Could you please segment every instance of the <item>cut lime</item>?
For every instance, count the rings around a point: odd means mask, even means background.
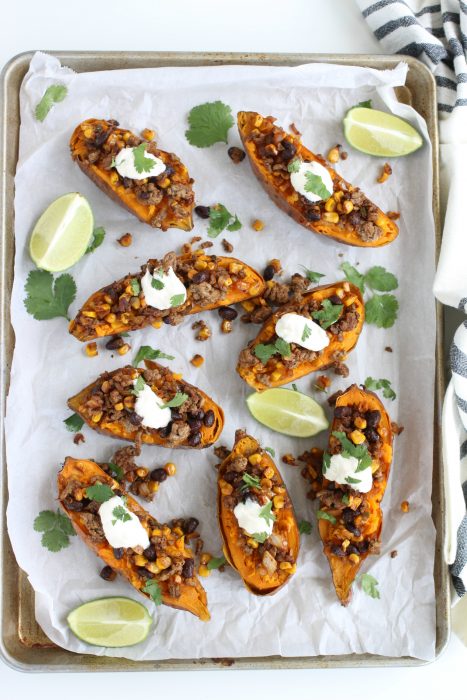
[[[349,110],[344,119],[344,129],[345,137],[349,144],[358,150],[370,155],[385,157],[396,157],[410,154],[422,146],[423,139],[413,126],[404,120],[392,114],[369,108],[356,107]]]
[[[87,200],[78,193],[68,193],[58,198],[51,203],[36,222],[30,239],[29,248],[31,258],[38,268],[53,272],[60,272],[74,265],[85,253],[93,232],[93,216],[91,208]]]
[[[328,428],[329,424],[322,408],[314,399],[300,392],[282,388],[273,388],[260,393],[251,394],[246,400],[249,409],[254,418],[266,426],[278,432],[297,437],[310,437]]]
[[[75,608],[67,617],[67,621],[72,632],[81,640],[92,645],[107,647],[121,647],[134,645],[143,641],[147,637],[152,623],[152,619],[144,605],[126,597],[108,597],[90,601]]]

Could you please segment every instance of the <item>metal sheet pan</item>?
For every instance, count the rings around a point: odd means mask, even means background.
[[[147,661],[140,662],[72,653],[57,647],[43,633],[34,618],[34,594],[25,575],[16,564],[6,529],[7,484],[3,428],[0,435],[1,498],[0,547],[1,564],[0,587],[1,598],[0,619],[1,632],[0,651],[5,662],[19,671],[152,671],[224,669],[288,669],[420,665],[425,663],[412,657],[393,658],[367,654],[338,656],[286,657],[277,656],[254,658]],[[0,265],[0,355],[1,365],[0,388],[0,418],[3,422],[15,336],[8,317],[13,274],[14,242],[14,177],[17,161],[20,119],[19,108],[19,90],[33,53],[16,56],[4,68],[1,81],[2,103],[0,118],[1,146],[0,214],[1,238]],[[290,66],[311,62],[323,62],[366,66],[379,69],[392,68],[399,62],[400,57],[359,55],[142,52],[51,52],[64,64],[78,72],[165,66],[184,66],[238,64]],[[436,658],[440,655],[448,642],[450,629],[450,592],[448,571],[442,556],[445,528],[445,513],[440,438],[441,401],[444,394],[443,318],[440,305],[437,305],[437,369],[435,403],[435,440],[433,448],[433,518],[437,533],[434,576],[436,595]],[[438,143],[435,81],[427,68],[414,58],[406,57],[409,68],[406,87],[399,90],[398,96],[401,101],[410,102],[426,120],[433,147],[433,207],[436,230],[436,248],[439,253],[440,237],[438,172]]]

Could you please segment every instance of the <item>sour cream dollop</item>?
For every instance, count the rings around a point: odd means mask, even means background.
[[[266,506],[261,506],[258,502],[248,497],[245,502],[239,502],[234,509],[234,514],[237,519],[239,526],[250,535],[258,533],[267,533],[268,537],[272,533],[273,527],[273,521],[270,519],[267,520],[259,515],[261,510]]]
[[[141,424],[145,427],[156,429],[166,427],[171,420],[171,410],[167,407],[163,408],[164,402],[161,398],[157,396],[148,384],[144,384],[143,389],[138,392],[134,408],[135,412],[142,418]]]
[[[345,456],[340,453],[332,455],[329,467],[325,473],[325,478],[340,484],[346,484],[356,491],[366,493],[371,490],[373,484],[372,471],[371,465],[362,471],[356,472],[358,465],[358,458],[351,456]],[[349,482],[347,479],[353,479]]]
[[[329,345],[330,341],[326,331],[318,324],[306,317],[296,313],[291,312],[285,314],[278,319],[275,326],[275,331],[278,336],[289,343],[293,342],[308,350],[314,351],[318,351],[322,350]]]
[[[304,186],[308,184],[307,173],[315,175],[321,178],[323,184],[328,192],[327,198],[331,196],[333,192],[333,182],[330,173],[326,168],[316,161],[310,162],[301,162],[298,171],[290,173],[290,178],[292,186],[298,193],[302,195],[311,202],[318,202],[323,200],[323,197],[311,191],[307,191]]]
[[[186,301],[187,294],[186,289],[182,281],[176,275],[172,267],[169,267],[166,273],[162,268],[155,269],[152,275],[147,268],[141,280],[141,286],[145,298],[146,304],[159,310],[165,310],[179,306]]]
[[[139,546],[146,550],[150,543],[148,535],[137,516],[127,509],[123,500],[119,496],[115,496],[101,504],[98,512],[101,520],[102,526],[106,539],[112,548],[134,548]],[[117,515],[113,512],[118,508]]]
[[[124,147],[116,156],[114,162],[117,172],[123,177],[136,180],[142,180],[149,177],[158,176],[166,170],[166,164],[159,158],[150,153],[146,150],[144,153],[144,157],[154,162],[149,170],[139,173],[135,166],[135,157],[134,148],[128,147]]]

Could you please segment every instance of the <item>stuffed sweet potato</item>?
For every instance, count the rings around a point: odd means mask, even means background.
[[[340,282],[315,288],[288,304],[283,306],[268,318],[257,335],[240,354],[236,370],[246,382],[257,391],[284,385],[312,372],[325,369],[337,362],[341,363],[357,343],[364,322],[365,308],[360,290],[348,282]],[[278,339],[275,326],[281,318],[290,313],[300,316],[303,328],[308,327],[298,342],[283,342],[275,346]],[[300,344],[305,335],[311,336],[310,325],[307,319],[319,325],[325,333],[324,341],[329,343],[320,350],[307,349]]]
[[[281,476],[271,456],[263,450],[255,439],[238,430],[233,450],[220,466],[218,476],[218,516],[225,557],[233,568],[237,570],[248,590],[255,595],[272,595],[281,588],[295,571],[299,548],[299,533],[292,505]],[[258,531],[250,532],[240,526],[240,522],[246,525],[245,512],[250,524],[257,522]],[[243,516],[238,509],[243,510]]]
[[[71,155],[85,174],[112,199],[132,213],[141,221],[164,231],[170,228],[177,228],[187,231],[193,228],[192,215],[194,204],[193,181],[190,177],[187,169],[176,155],[158,149],[153,141],[148,142],[140,138],[128,130],[120,128],[115,120],[88,119],[77,126],[70,140]],[[140,161],[138,165],[139,170],[134,173],[139,178],[123,176],[119,173],[114,161],[124,149],[134,149],[147,144],[145,149],[138,150]],[[151,155],[163,162],[165,169],[154,177],[150,175]]]
[[[224,416],[222,409],[202,391],[182,380],[168,368],[146,360],[146,369],[127,366],[101,375],[98,379],[68,400],[68,406],[82,418],[89,427],[111,437],[129,441],[139,441],[145,444],[173,448],[205,448],[216,442],[223,430]],[[156,411],[162,427],[154,428],[149,417],[154,411],[151,405],[148,409],[138,403],[143,391],[145,403],[149,392],[149,401],[154,402],[154,393],[158,404],[169,404]]]
[[[195,573],[194,559],[191,550],[186,547],[183,532],[161,524],[141,507],[131,496],[123,492],[119,483],[106,474],[94,461],[67,458],[58,476],[58,495],[60,506],[70,519],[76,532],[91,549],[114,571],[125,577],[137,590],[148,598],[154,597],[148,593],[160,590],[162,604],[189,612],[205,621],[211,619],[207,607],[207,596]],[[149,546],[143,552],[142,547],[112,547],[106,538],[101,518],[98,512],[103,497],[97,496],[95,487],[90,493],[86,489],[100,485],[110,488],[116,496],[124,497],[124,507],[138,518],[149,539]],[[128,518],[122,509],[119,519]],[[99,499],[94,501],[90,494]]]
[[[354,246],[375,247],[388,244],[398,236],[398,226],[366,197],[360,189],[347,182],[320,156],[314,154],[303,145],[298,135],[290,134],[274,124],[274,117],[263,117],[255,112],[238,112],[238,127],[242,141],[256,176],[274,202],[298,223],[312,231]],[[292,186],[292,174],[294,169],[300,169],[302,163],[317,163],[327,171],[331,190],[322,190],[323,199],[312,201]]]
[[[185,316],[240,302],[262,294],[266,285],[260,274],[243,262],[232,257],[198,254],[189,254],[177,256],[173,253],[167,253],[162,260],[149,260],[138,273],[128,275],[94,293],[85,303],[69,326],[69,332],[82,342],[127,331],[137,330],[150,325],[159,328],[163,322],[175,325]],[[147,304],[142,290],[141,281],[148,269],[150,274],[159,269],[167,271],[171,268],[185,287],[186,299],[183,303],[173,307],[161,310]]]
[[[319,531],[324,547],[324,552],[329,562],[337,595],[344,606],[350,602],[353,582],[363,562],[369,554],[379,553],[383,517],[380,505],[387,485],[392,458],[392,444],[393,436],[389,417],[378,397],[373,393],[353,385],[336,402],[331,434],[327,451],[323,458],[323,487],[319,494],[320,502],[318,514]],[[334,481],[335,473],[339,473],[339,481]]]

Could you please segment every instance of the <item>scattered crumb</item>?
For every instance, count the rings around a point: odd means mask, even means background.
[[[223,333],[228,333],[232,332],[232,321],[227,319],[224,319],[221,324],[221,329]]]
[[[228,155],[230,159],[231,159],[233,163],[237,164],[243,161],[246,155],[245,151],[243,149],[233,146],[235,147],[230,147],[228,150]]]
[[[390,557],[393,559],[397,557],[398,555],[398,551],[396,550],[392,550],[390,554]]]
[[[233,252],[234,248],[233,246],[228,240],[224,239],[222,241],[223,250],[229,253]]]
[[[192,245],[189,243],[184,243],[181,247],[181,253],[184,254],[191,254],[192,252]]]
[[[338,162],[340,157],[339,149],[341,148],[340,144],[336,144],[334,147],[329,150],[327,155],[327,159],[330,163],[334,164]]]
[[[214,246],[213,242],[209,241],[204,241],[206,242],[201,243],[199,247],[199,249],[206,249]]]
[[[122,356],[128,353],[131,348],[131,347],[128,343],[124,343],[122,346],[117,349],[117,353]]]
[[[384,183],[389,177],[392,173],[392,169],[389,163],[386,162],[383,166],[380,176],[377,178],[377,182],[380,183]]]
[[[292,131],[295,135],[300,136],[301,134],[301,133],[297,128],[295,124],[296,123],[291,123],[289,127],[290,131]]]
[[[192,245],[202,240],[202,237],[200,236],[195,236],[191,238],[189,242],[191,246]]]
[[[399,426],[396,422],[392,421],[391,424],[391,428],[393,432],[395,435],[399,435],[404,431],[404,427],[403,426]]]
[[[260,232],[258,231],[262,231],[264,228],[264,222],[258,219],[257,219],[253,221],[251,225],[254,230]]]
[[[123,247],[129,247],[132,243],[133,238],[131,233],[125,233],[116,241]]]
[[[195,554],[198,555],[201,553],[204,547],[204,541],[200,538],[199,537],[196,541],[195,548]]]
[[[281,261],[278,259],[272,259],[268,262],[268,266],[270,266],[273,268],[275,275],[280,275],[283,271],[282,264],[281,266]]]
[[[336,375],[344,377],[344,378],[349,376],[349,370],[348,366],[344,363],[339,361],[336,361],[333,365],[333,370]]]
[[[211,336],[211,331],[207,323],[204,320],[200,320],[192,324],[192,329],[196,330],[198,331],[195,338],[200,341],[204,341],[208,340]]]
[[[79,432],[75,434],[73,438],[73,441],[75,445],[78,445],[85,442],[85,438],[83,434]]]
[[[388,218],[392,219],[393,220],[398,220],[400,217],[400,212],[392,211],[388,211],[387,214]]]
[[[401,503],[400,508],[401,506],[401,511],[405,513],[409,512],[410,508],[410,505],[408,501],[405,500]]]
[[[295,458],[292,454],[288,453],[282,456],[282,462],[290,466],[297,466],[297,462]]]
[[[214,453],[216,457],[222,461],[223,461],[228,457],[230,453],[229,449],[225,446],[221,446],[214,447]]]
[[[341,160],[346,160],[348,157],[348,153],[345,151],[341,151],[340,156]]]
[[[317,390],[326,392],[328,388],[329,388],[331,384],[331,380],[328,376],[324,375],[320,375],[316,380],[315,385],[314,385]]]
[[[342,257],[340,258],[344,257],[344,253],[338,253],[338,257]]]
[[[393,350],[391,346],[386,346],[385,349],[386,352],[392,353],[393,351]]]
[[[88,357],[94,357],[98,355],[98,351],[97,344],[96,342],[90,342],[92,343],[88,343],[85,347],[85,352]]]
[[[203,356],[199,354],[195,354],[191,360],[190,361],[192,365],[196,367],[200,367],[204,362],[204,358]]]
[[[153,141],[155,137],[155,131],[151,129],[145,128],[142,132],[142,136],[145,140],[149,141]]]

